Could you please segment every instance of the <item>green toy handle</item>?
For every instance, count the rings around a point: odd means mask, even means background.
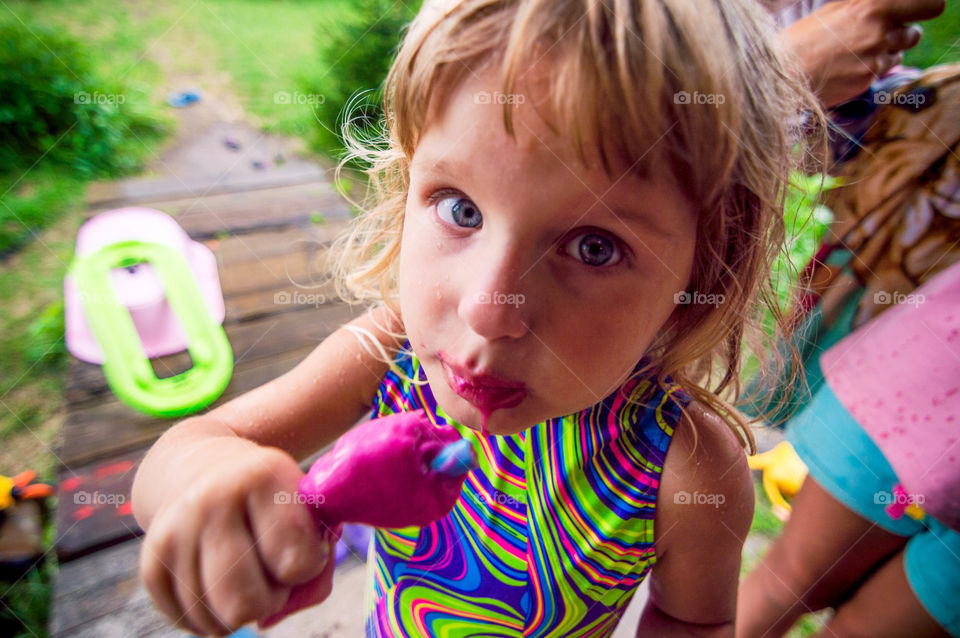
[[[94,305],[84,304],[84,312],[92,331],[104,353],[103,370],[109,384],[118,397],[133,408],[154,416],[173,418],[199,411],[217,399],[229,383],[233,366],[233,354],[222,326],[213,319],[207,308],[193,274],[184,258],[175,249],[162,244],[130,240],[107,245],[95,252],[75,260],[69,271],[88,298],[103,301]],[[157,377],[144,350],[130,313],[117,297],[110,276],[112,269],[127,267],[147,261],[155,268],[163,283],[167,300],[186,334],[193,367],[183,373],[163,379]]]

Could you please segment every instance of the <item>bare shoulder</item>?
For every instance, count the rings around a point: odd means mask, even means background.
[[[753,510],[753,488],[745,452],[737,437],[717,415],[697,402],[690,402],[686,415],[679,419],[665,459],[657,501],[657,515],[663,515],[663,522],[668,526],[681,524],[685,527],[702,518],[704,525],[728,524],[735,531],[749,526]],[[676,536],[661,534],[662,542],[657,542],[657,555],[661,558],[668,552]]]
[[[718,416],[698,403],[692,402],[687,408],[687,414],[679,419],[665,458],[657,500],[654,531],[657,560],[651,585],[651,598],[665,613],[688,622],[707,623],[726,622],[734,617],[742,546],[750,527],[754,505],[753,485],[744,450],[738,438]]]

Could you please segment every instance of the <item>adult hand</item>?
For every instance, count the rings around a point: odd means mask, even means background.
[[[786,46],[793,50],[814,91],[819,95],[824,106],[829,107],[851,99],[866,90],[874,80],[901,62],[904,51],[917,45],[922,35],[921,27],[907,23],[931,19],[939,15],[945,9],[945,0],[838,0],[824,5],[814,12],[788,26],[781,34]]]

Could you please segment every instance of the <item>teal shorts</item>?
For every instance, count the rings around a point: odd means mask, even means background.
[[[960,638],[960,534],[927,515],[919,522],[905,514],[898,519],[891,518],[884,509],[891,502],[893,486],[900,482],[882,452],[839,401],[828,385],[824,383],[814,396],[810,404],[788,424],[786,435],[796,452],[808,467],[810,475],[831,495],[857,514],[892,533],[909,537],[903,557],[907,579],[916,597],[932,617],[952,636]]]

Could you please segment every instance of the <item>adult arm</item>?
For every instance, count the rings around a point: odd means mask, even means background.
[[[941,14],[945,7],[945,0],[839,0],[826,3],[817,10],[789,25],[781,33],[782,40],[787,49],[793,53],[800,72],[805,75],[825,106],[833,106],[848,100],[864,92],[876,78],[884,74],[902,61],[904,51],[917,45],[923,31],[917,26],[908,26],[909,23],[931,19]]]

